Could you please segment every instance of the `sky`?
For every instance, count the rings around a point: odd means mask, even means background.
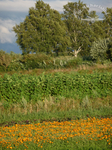
[[[15,53],[19,53],[21,54],[22,52],[16,42],[17,37],[14,31],[12,31],[13,27],[17,24],[19,25],[21,21],[22,23],[28,14],[29,10],[29,8],[34,7],[35,9],[35,6],[36,0],[0,0],[0,50],[7,51],[5,52],[10,53],[10,51],[13,51]],[[93,10],[95,10],[99,16],[99,18],[102,18],[102,11],[105,11],[106,13],[106,8],[112,8],[112,0],[80,0],[85,4],[86,4],[90,11]],[[54,9],[61,13],[63,13],[63,6],[67,4],[69,2],[78,2],[78,0],[43,0],[43,2],[49,4],[52,10],[53,9]]]

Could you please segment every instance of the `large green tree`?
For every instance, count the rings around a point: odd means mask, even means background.
[[[84,29],[86,26],[85,22],[80,21],[82,20],[80,19],[85,18],[87,17],[89,8],[86,7],[86,4],[84,4],[79,0],[78,4],[77,2],[68,2],[68,4],[64,5],[64,13],[62,15],[64,19],[64,23],[66,24],[67,28],[67,33],[70,37],[71,43],[71,49],[75,50],[74,51],[74,53],[73,53],[76,58],[77,56],[77,54],[81,51],[81,47],[83,44],[82,33]]]
[[[89,8],[79,0],[78,2],[69,2],[68,4],[64,5],[64,13],[62,15],[64,19],[64,21],[67,27],[67,32],[70,37],[71,41],[71,49],[75,51],[73,53],[76,58],[79,51],[81,55],[90,55],[90,48],[93,42],[99,39],[100,38],[104,38],[105,36],[103,28],[102,29],[103,23],[98,21],[92,22],[90,18],[90,21],[86,21],[88,17],[97,18],[99,17],[96,15],[96,11],[93,11],[89,12]]]
[[[66,30],[67,30],[65,25],[61,18],[61,14],[57,11],[53,9],[50,8],[49,4],[46,4],[41,0],[37,1],[36,0],[35,8],[33,8],[33,7],[29,9],[29,15],[25,18],[24,22],[20,23],[20,25],[15,25],[17,26],[13,27],[13,30],[16,34],[17,39],[16,42],[20,47],[23,53],[24,54],[41,52],[51,53],[51,50],[57,51],[57,46],[58,44],[58,49],[57,54],[59,51],[63,52],[67,49],[65,48],[70,45],[70,39],[68,35],[67,37]]]

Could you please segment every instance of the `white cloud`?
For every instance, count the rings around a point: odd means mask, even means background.
[[[110,4],[106,4],[105,7],[106,10],[108,8],[106,7],[111,8],[112,8],[112,1]]]
[[[0,10],[3,11],[24,11],[22,12],[26,11],[30,11],[29,10],[30,7],[34,7],[35,5],[35,1],[31,1],[27,0],[26,1],[22,0],[14,0],[12,1],[6,0],[2,1],[0,1]]]
[[[9,32],[11,33],[6,34],[8,33],[1,33],[0,36],[0,43],[12,43],[16,40],[14,40],[14,35],[16,34]]]
[[[34,7],[35,7],[36,0],[35,1],[29,0],[12,0],[14,1],[7,0],[3,0],[5,1],[0,1],[0,10],[3,11],[22,11],[24,12],[29,11],[29,8]],[[56,9],[58,11],[63,11],[63,5],[67,4],[69,0],[62,1],[60,0],[56,0],[52,1],[54,0],[51,1],[47,0],[43,0],[44,2],[50,5],[52,9]]]
[[[7,28],[0,25],[0,32],[3,33],[9,34],[10,33],[8,29]]]
[[[15,40],[15,34],[12,30],[12,27],[15,26],[16,22],[12,20],[8,19],[10,20],[4,20],[0,19],[0,43],[7,43],[5,42],[13,43]]]
[[[58,0],[56,1],[46,1],[45,3],[49,4],[51,7],[51,8],[61,12],[63,11],[63,6],[67,4],[69,1],[69,0],[62,1]]]

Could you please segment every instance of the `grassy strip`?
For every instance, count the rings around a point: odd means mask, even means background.
[[[93,66],[89,66],[84,64],[77,66],[77,69],[72,67],[68,68],[53,69],[49,68],[51,69],[32,69],[26,70],[16,71],[12,71],[0,72],[1,77],[3,78],[6,73],[10,75],[14,75],[12,74],[17,73],[21,75],[21,74],[26,75],[24,74],[33,75],[37,75],[37,76],[43,73],[44,72],[46,73],[44,74],[52,73],[54,74],[56,72],[71,73],[71,72],[75,73],[75,72],[79,73],[83,74],[81,73],[86,73],[90,74],[94,72],[100,72],[98,73],[105,72],[112,72],[112,63],[108,64],[103,64],[105,65],[100,64],[96,64]]]
[[[16,123],[23,124],[23,123],[42,122],[45,120],[50,121],[62,121],[66,120],[79,119],[89,117],[99,117],[99,118],[103,117],[107,117],[112,116],[112,97],[100,98],[89,99],[87,96],[85,98],[81,100],[67,99],[63,97],[49,97],[42,100],[44,101],[38,101],[38,103],[34,103],[33,100],[31,103],[27,103],[27,102],[24,98],[23,101],[21,103],[8,105],[8,103],[4,102],[5,103],[1,103],[0,112],[0,124],[5,126],[6,125],[12,125]]]

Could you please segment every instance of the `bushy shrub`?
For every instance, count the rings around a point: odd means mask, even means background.
[[[6,69],[9,65],[12,60],[10,54],[9,54],[2,50],[0,50],[0,71],[5,71]]]
[[[10,71],[15,70],[15,71],[20,70],[24,68],[22,64],[22,62],[21,64],[19,60],[22,59],[22,55],[21,54],[17,54],[12,51],[9,53],[4,52],[6,51],[0,50],[0,71],[2,72],[6,71]]]
[[[68,68],[71,67],[77,67],[77,66],[82,64],[83,60],[81,57],[77,57],[76,59],[74,56],[74,59],[69,60],[65,66]]]
[[[5,72],[6,71],[6,67],[4,65],[0,65],[0,72]]]
[[[12,51],[10,53],[11,58],[14,62],[15,59],[16,61],[22,59],[22,55],[21,54],[17,54]]]
[[[90,52],[90,56],[92,56],[92,59],[98,61],[99,60],[103,61],[103,60],[107,59],[107,53],[109,41],[108,39],[99,39],[98,41],[94,41],[91,48]]]
[[[26,69],[24,65],[24,64],[19,61],[12,61],[7,68],[7,71],[16,71],[25,70]]]
[[[82,59],[83,57],[83,61],[91,61],[92,60],[92,56],[83,56]]]
[[[38,53],[36,54],[30,54],[24,55],[22,59],[21,60],[22,64],[23,62],[26,69],[33,69],[42,67],[42,66],[44,63],[45,61],[47,63],[50,59],[51,61],[51,57],[43,53]]]

